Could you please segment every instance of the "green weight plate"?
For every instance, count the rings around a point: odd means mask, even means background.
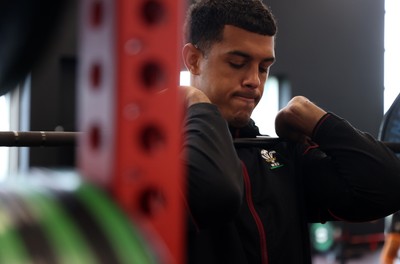
[[[115,251],[120,259],[120,263],[128,264],[135,263],[143,264],[158,263],[156,256],[142,236],[132,223],[112,201],[108,197],[104,192],[88,184],[83,184],[78,190],[76,194],[97,219],[99,224],[103,229]]]
[[[98,263],[96,259],[79,231],[76,227],[73,220],[66,214],[61,206],[50,192],[46,193],[32,189],[25,196],[26,202],[35,214],[37,218],[37,221],[41,223],[43,229],[46,233],[58,257],[58,261],[63,264],[93,264]]]
[[[0,195],[0,263],[5,263],[22,264],[29,263],[29,257],[23,242],[21,238],[16,230],[13,220],[12,216],[10,216],[9,211],[2,198]]]
[[[330,250],[334,243],[333,228],[332,224],[328,222],[324,224],[318,223],[312,224],[310,228],[311,239],[311,243],[314,249],[320,252],[325,252],[329,250]]]

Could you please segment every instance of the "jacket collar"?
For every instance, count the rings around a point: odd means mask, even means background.
[[[229,129],[231,134],[233,138],[255,138],[255,137],[260,135],[258,127],[256,126],[254,121],[251,119],[248,124],[244,127],[240,128],[236,128],[229,126]]]

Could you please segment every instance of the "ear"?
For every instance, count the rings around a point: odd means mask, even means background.
[[[200,60],[202,57],[202,52],[192,44],[190,43],[186,43],[183,48],[182,53],[183,60],[187,69],[189,70],[191,74],[196,75],[200,74],[199,73],[199,64]]]

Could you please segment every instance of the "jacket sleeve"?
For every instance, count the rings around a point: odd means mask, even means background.
[[[303,165],[304,171],[307,201],[310,219],[314,221],[340,220],[355,221],[368,221],[386,216],[400,209],[400,161],[391,150],[368,134],[360,131],[351,126],[348,122],[329,112],[320,122],[314,132],[312,140],[319,146],[315,148],[310,148],[302,154],[304,159]]]
[[[200,228],[232,220],[239,210],[241,205],[243,193],[243,185],[241,165],[240,161],[233,146],[233,141],[226,122],[222,117],[215,105],[204,103],[199,103],[189,107],[186,119],[185,128],[185,140],[182,158],[187,170],[187,185],[188,203],[191,215],[196,225]]]

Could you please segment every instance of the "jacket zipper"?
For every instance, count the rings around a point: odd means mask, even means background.
[[[242,166],[243,170],[245,187],[246,193],[246,200],[250,211],[256,224],[258,230],[260,242],[261,258],[261,263],[266,264],[268,264],[268,260],[267,247],[265,230],[261,220],[254,206],[254,205],[251,194],[251,184],[247,169],[244,163],[242,161]]]

